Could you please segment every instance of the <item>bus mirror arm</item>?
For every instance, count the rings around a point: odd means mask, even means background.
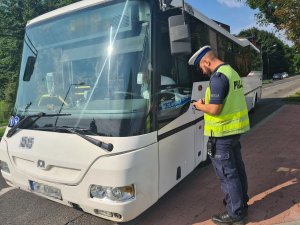
[[[171,8],[171,4],[172,0],[160,0],[160,7],[162,11],[165,11]]]

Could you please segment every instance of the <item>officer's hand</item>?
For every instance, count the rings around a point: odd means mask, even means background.
[[[200,107],[196,107],[203,104],[205,104],[205,100],[203,99],[199,99],[199,100],[192,103],[192,105],[193,105],[195,109],[200,109]]]

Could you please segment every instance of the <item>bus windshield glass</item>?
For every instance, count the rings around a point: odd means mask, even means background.
[[[151,112],[150,108],[152,72],[151,59],[151,10],[147,1],[119,1],[107,2],[28,25],[26,29],[17,97],[14,114],[21,119],[26,116],[40,112],[51,113],[70,113],[69,117],[41,118],[25,129],[38,129],[60,127],[67,127],[87,129],[98,135],[107,136],[128,136],[145,134],[151,131]]]

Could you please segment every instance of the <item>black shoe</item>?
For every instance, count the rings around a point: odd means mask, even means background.
[[[227,204],[226,200],[224,198],[223,201],[222,201],[224,206],[228,205]]]
[[[244,208],[244,215],[247,216],[248,216],[248,211],[249,205],[247,203]]]
[[[245,205],[244,209],[245,211],[246,216],[248,214],[248,210],[249,206],[246,202],[244,205]],[[223,199],[222,202],[225,207],[226,207],[227,203],[225,199]]]
[[[245,225],[246,223],[245,224],[246,215],[244,214],[236,218],[232,218],[227,212],[221,214],[212,216],[212,220],[215,224],[222,225]]]

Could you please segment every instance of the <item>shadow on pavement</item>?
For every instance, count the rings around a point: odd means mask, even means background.
[[[8,186],[2,176],[0,172],[0,191],[3,189],[8,187]]]
[[[265,221],[265,224],[275,224],[279,222],[286,222],[284,221],[276,221],[278,216],[279,215],[286,212],[286,214],[292,214],[286,211],[294,207],[299,207],[299,190],[300,186],[298,182],[299,178],[299,173],[297,177],[290,180],[282,183],[283,184],[278,184],[278,182],[274,182],[274,187],[269,189],[254,198],[258,198],[258,200],[254,200],[249,210],[249,215],[248,222],[251,222],[261,224]],[[298,215],[294,220],[299,220],[299,209],[293,214],[297,213]],[[281,220],[280,216],[278,219]],[[292,220],[287,221],[293,221]]]
[[[279,112],[272,115],[263,125],[258,127],[252,134],[250,133],[242,142],[245,151],[244,158],[248,174],[249,188],[251,198],[250,202],[249,221],[261,224],[273,224],[286,221],[300,220],[300,186],[299,182],[300,176],[300,160],[299,156],[300,150],[299,126],[300,122],[300,105],[296,104],[286,104]]]
[[[255,110],[253,110],[249,113],[250,121],[251,128],[255,127],[258,123],[262,121],[272,114],[274,112],[281,108],[285,103],[282,99],[273,98],[269,98],[267,99],[263,99],[259,101],[256,105]]]
[[[300,105],[286,104],[280,99],[268,99],[260,102],[257,106],[256,112],[250,115],[253,131],[245,135],[241,140],[243,156],[248,176],[250,201],[249,202],[250,206],[248,219],[251,224],[272,224],[296,220],[300,220],[300,187],[299,183],[300,175],[300,140],[299,136],[300,112]],[[215,175],[212,167],[209,165],[204,167],[198,167],[188,176],[183,181],[177,185],[148,210],[135,220],[124,224],[133,225],[184,225],[213,224],[210,219],[213,214],[225,211],[222,201],[222,197],[219,182]],[[264,119],[272,114],[266,121]]]
[[[300,138],[299,134],[300,114],[300,105],[285,104],[281,99],[264,99],[258,103],[255,113],[250,114],[251,125],[254,129],[242,138],[242,150],[248,176],[250,201],[249,220],[252,224],[271,224],[300,219],[300,187],[299,183],[300,175]],[[212,224],[210,219],[213,214],[225,211],[222,201],[222,196],[219,182],[210,164],[206,164],[203,166],[199,166],[189,175],[165,195],[158,202],[136,219],[122,225],[185,225]],[[0,175],[0,190],[7,186]],[[264,120],[273,113],[275,113],[266,120]],[[276,221],[272,221],[275,217]]]

